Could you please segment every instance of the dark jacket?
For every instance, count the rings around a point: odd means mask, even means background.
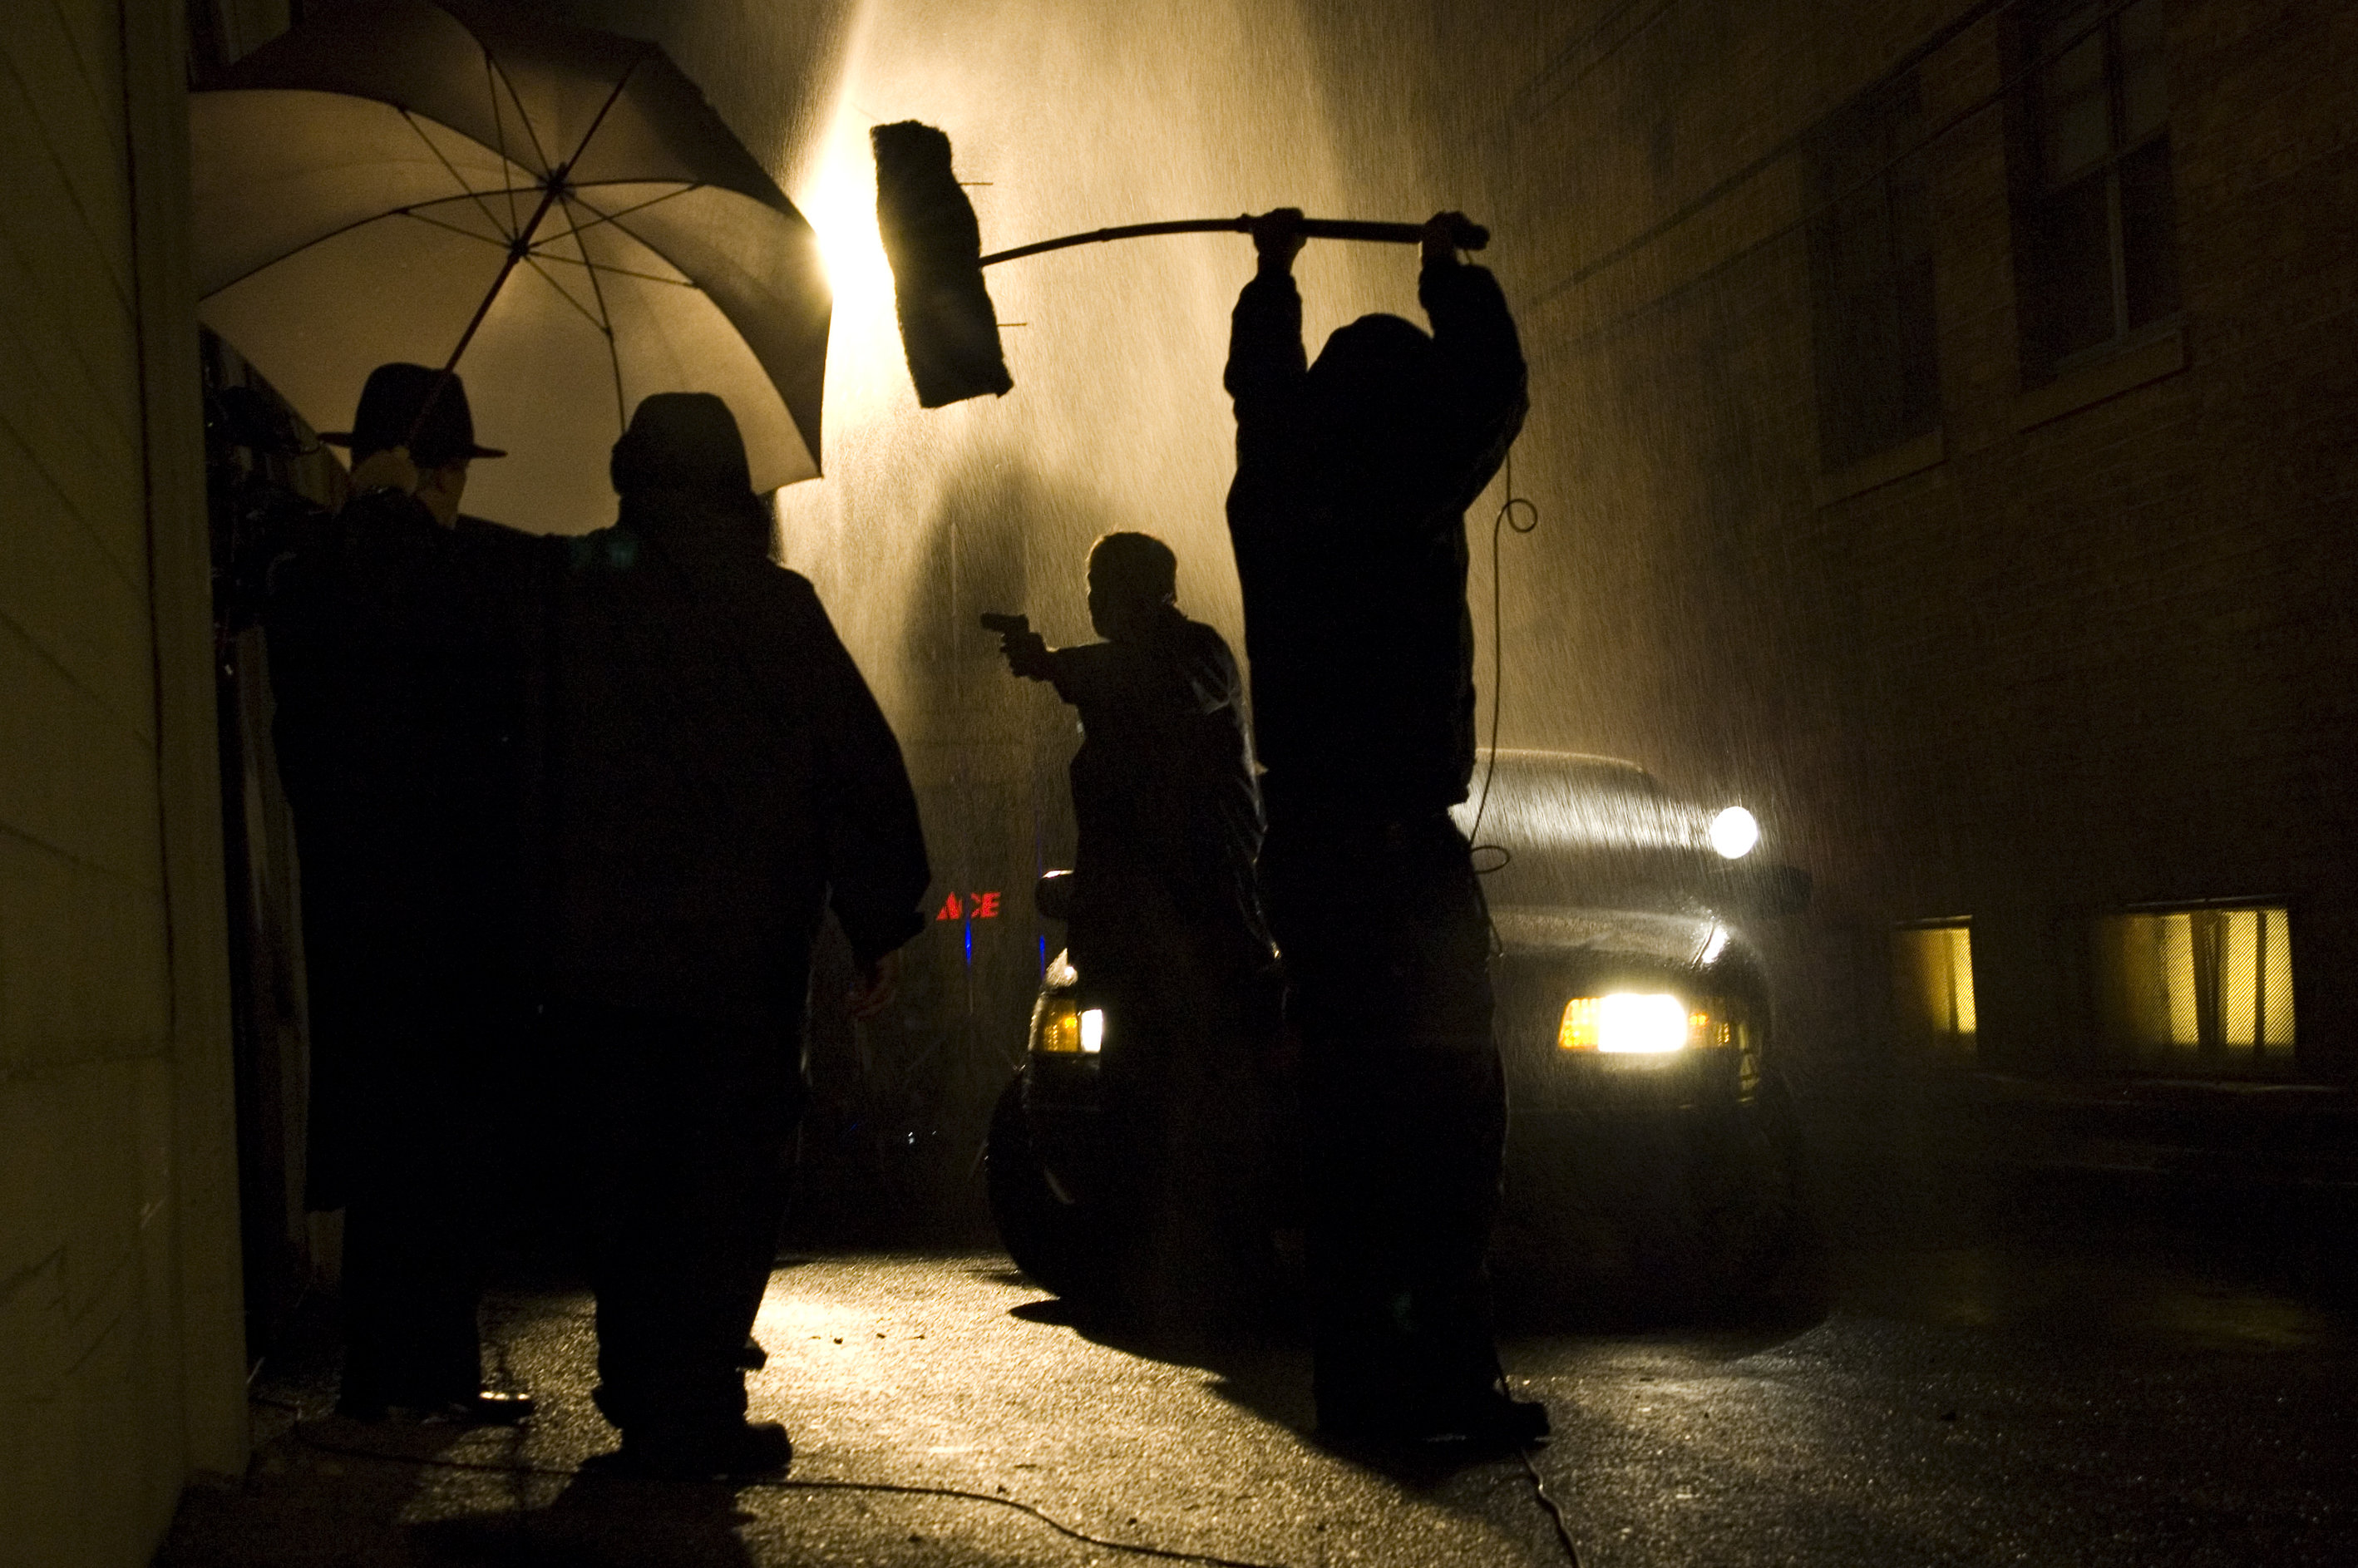
[[[1238,464],[1227,510],[1244,600],[1257,738],[1272,821],[1315,815],[1378,818],[1437,812],[1466,797],[1474,755],[1473,636],[1465,600],[1467,557],[1463,514],[1499,467],[1527,410],[1525,362],[1504,299],[1488,271],[1450,261],[1425,266],[1419,296],[1433,323],[1430,379],[1388,406],[1385,386],[1317,388],[1304,357],[1299,291],[1284,275],[1257,276],[1237,301],[1226,379],[1238,420]]]
[[[511,1015],[531,950],[524,801],[533,611],[556,559],[553,542],[467,517],[447,531],[413,498],[387,491],[356,496],[338,515],[308,511],[274,539],[264,611],[275,706],[274,741],[300,851],[312,1092],[308,1200],[315,1208],[341,1206],[371,1136],[421,1137],[416,1125],[384,1126],[395,1074],[425,1079],[480,1055],[483,1033]]]
[[[1237,663],[1218,633],[1170,609],[1141,635],[1055,650],[1050,655],[1055,688],[1078,710],[1084,740],[1069,768],[1077,834],[1075,943],[1087,946],[1091,932],[1120,925],[1130,912],[1150,907],[1141,890],[1156,889],[1176,918],[1222,935],[1224,947],[1258,955],[1267,945],[1253,880],[1263,821]]]
[[[275,702],[274,738],[306,862],[354,860],[366,869],[370,917],[392,928],[414,928],[414,940],[472,944],[485,908],[485,852],[517,841],[516,754],[527,697],[523,625],[552,543],[467,516],[447,531],[413,498],[386,491],[356,497],[338,515],[316,514],[296,525],[270,575],[265,618]],[[441,910],[455,889],[474,891],[462,911]],[[419,923],[420,906],[442,918]]]
[[[554,611],[552,747],[547,786],[553,899],[552,982],[560,996],[720,1022],[793,1029],[802,1013],[811,942],[828,902],[863,964],[900,946],[924,925],[919,903],[930,877],[914,798],[896,741],[806,579],[766,558],[767,514],[751,496],[644,491],[626,498],[617,525],[576,541]]]

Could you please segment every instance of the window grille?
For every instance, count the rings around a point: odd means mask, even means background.
[[[2027,384],[2042,381],[2177,314],[2180,307],[2168,110],[2165,10],[2161,0],[2083,0],[2050,7],[2025,37],[2031,68],[2027,74],[2017,243]]]
[[[2097,922],[2097,965],[2105,1023],[2115,1044],[2141,1055],[2169,1057],[2185,1065],[2233,1065],[2290,1060],[2295,1033],[2292,956],[2288,912],[2281,907],[2206,907],[2110,916]]]

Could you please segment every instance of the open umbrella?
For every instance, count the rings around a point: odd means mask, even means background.
[[[743,429],[757,490],[816,476],[830,301],[814,232],[685,77],[654,45],[517,15],[477,0],[371,0],[326,9],[192,95],[198,279],[202,319],[254,363],[315,427],[343,427],[369,369],[389,360],[458,365],[482,437],[514,455],[476,466],[468,508],[521,526],[579,533],[611,519],[606,455],[639,399],[658,391],[707,390],[726,398]]]

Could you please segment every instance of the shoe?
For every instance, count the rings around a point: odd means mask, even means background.
[[[685,1481],[752,1480],[782,1476],[792,1464],[792,1441],[781,1423],[767,1422],[744,1423],[709,1434],[641,1436],[626,1430],[622,1449],[587,1460],[581,1467],[584,1473],[603,1477]]]
[[[516,1425],[531,1419],[536,1414],[536,1401],[531,1393],[520,1391],[481,1390],[470,1400],[456,1401],[446,1407],[448,1418],[467,1425]]]
[[[1453,1409],[1392,1412],[1357,1411],[1342,1420],[1322,1418],[1317,1431],[1322,1439],[1337,1446],[1375,1449],[1422,1448],[1444,1444],[1463,1444],[1474,1451],[1505,1453],[1545,1444],[1552,1433],[1552,1424],[1544,1404],[1517,1400],[1491,1389]]]
[[[1461,1411],[1455,1412],[1432,1423],[1434,1429],[1424,1440],[1428,1442],[1463,1442],[1484,1449],[1514,1450],[1545,1444],[1552,1436],[1552,1422],[1544,1403],[1517,1400],[1502,1392],[1490,1391]]]
[[[736,1366],[741,1370],[759,1370],[766,1367],[769,1357],[766,1350],[756,1338],[749,1335],[736,1359]]]

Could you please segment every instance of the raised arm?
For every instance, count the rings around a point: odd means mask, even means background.
[[[1249,441],[1271,417],[1290,416],[1306,378],[1307,362],[1302,337],[1302,307],[1299,292],[1291,276],[1291,265],[1303,245],[1300,211],[1282,208],[1255,221],[1254,235],[1259,263],[1256,276],[1243,288],[1232,317],[1231,344],[1224,382],[1236,404],[1240,443]]]
[[[1462,262],[1447,238],[1461,215],[1444,212],[1428,222],[1418,296],[1432,323],[1460,457],[1479,477],[1475,492],[1487,483],[1519,431],[1528,408],[1528,373],[1516,328],[1499,287],[1489,270]]]

